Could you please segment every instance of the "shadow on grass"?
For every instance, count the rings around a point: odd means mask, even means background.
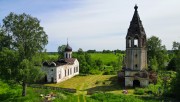
[[[86,90],[88,95],[90,95],[97,92],[102,92],[111,91],[120,90],[124,89],[123,85],[119,82],[118,83],[118,79],[117,76],[113,76],[115,77],[111,77],[110,79],[103,81],[98,81],[94,84],[96,84],[96,87],[93,87]]]

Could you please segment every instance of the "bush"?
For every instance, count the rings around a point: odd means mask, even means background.
[[[107,71],[106,71],[102,74],[105,75],[110,75],[111,74],[109,70]]]
[[[144,89],[140,88],[135,88],[134,93],[135,94],[139,95],[143,95],[145,93]]]
[[[108,70],[104,72],[103,75],[116,75],[118,73],[115,71],[110,71]]]
[[[88,72],[93,75],[97,75],[101,74],[101,71],[97,70],[93,70],[93,69]]]

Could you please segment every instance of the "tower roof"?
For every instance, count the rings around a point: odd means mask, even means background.
[[[133,37],[137,35],[140,36],[144,36],[145,35],[146,37],[146,34],[142,24],[142,21],[140,19],[140,15],[139,17],[138,10],[137,11],[138,7],[136,4],[134,8],[135,9],[133,17],[130,23],[130,25],[128,29],[128,32],[126,37],[129,36]]]
[[[66,52],[68,52],[72,51],[72,48],[69,46],[68,41],[65,49]]]

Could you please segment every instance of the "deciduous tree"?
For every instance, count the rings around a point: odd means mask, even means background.
[[[165,63],[167,62],[168,58],[167,51],[165,47],[166,46],[161,44],[161,41],[158,37],[154,36],[153,36],[151,37],[147,40],[147,55],[149,62],[148,64],[153,64],[153,63],[156,65],[151,65],[149,66],[154,66],[158,65],[158,69],[166,68],[165,67]],[[154,62],[157,61],[157,64]]]
[[[1,60],[0,71],[3,71],[3,75],[1,72],[1,77],[5,77],[9,75],[12,77],[8,77],[9,80],[13,80],[21,84],[23,88],[22,92],[22,96],[26,96],[26,87],[27,83],[30,83],[35,80],[42,76],[42,73],[40,69],[41,61],[36,59],[41,57],[41,52],[43,52],[45,46],[48,42],[48,37],[46,33],[44,32],[43,27],[40,26],[40,21],[36,18],[24,13],[20,14],[10,13],[8,16],[3,19],[3,29],[5,32],[5,36],[11,38],[8,42],[9,43],[10,43],[9,49],[8,47],[3,45],[3,47],[7,47],[2,49]]]
[[[67,45],[62,45],[58,47],[58,51],[59,57],[63,57],[66,46]]]

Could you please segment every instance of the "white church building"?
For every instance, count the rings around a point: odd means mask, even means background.
[[[65,49],[64,56],[64,58],[62,59],[60,59],[56,61],[48,63],[49,62],[44,62],[43,65],[42,69],[46,74],[45,78],[45,82],[52,83],[58,83],[64,81],[73,77],[74,77],[74,76],[79,74],[79,63],[77,59],[76,58],[72,58],[72,49],[67,42],[67,45]]]

